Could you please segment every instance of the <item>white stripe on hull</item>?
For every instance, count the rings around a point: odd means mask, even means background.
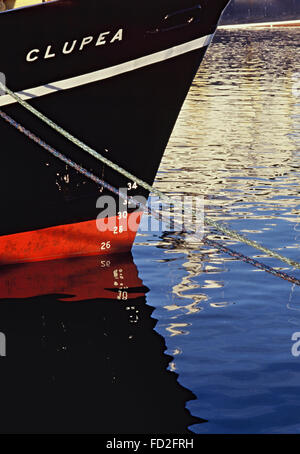
[[[171,48],[161,51],[133,60],[114,66],[67,79],[49,83],[42,86],[32,88],[19,92],[18,95],[24,100],[29,100],[59,91],[73,88],[109,78],[129,72],[182,55],[191,51],[206,47],[209,45],[213,37],[213,34],[211,34]],[[16,101],[8,95],[2,95],[0,98],[0,106],[3,106],[15,103]]]

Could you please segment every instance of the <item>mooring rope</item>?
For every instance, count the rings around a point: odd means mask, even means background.
[[[164,194],[154,188],[145,182],[124,169],[111,161],[71,134],[36,109],[7,87],[0,81],[0,89],[7,92],[10,96],[14,98],[17,102],[50,127],[60,134],[66,138],[71,142],[98,160],[110,167],[117,172],[121,174],[127,178],[135,182],[142,187],[148,191],[155,193],[161,198],[165,198]]]
[[[103,156],[95,150],[75,137],[36,109],[11,90],[0,81],[0,88],[12,97],[22,106],[61,135],[65,137],[74,144],[88,153],[98,160],[110,167],[127,178],[135,182],[143,188],[150,192],[159,196],[162,201],[174,204],[174,201],[160,191],[132,174]],[[260,244],[253,240],[251,240],[226,226],[217,222],[210,218],[206,217],[205,219],[205,223],[210,226],[221,232],[230,238],[235,239],[254,248],[263,252],[269,256],[277,259],[295,268],[300,269],[300,263],[282,255]],[[51,148],[45,143],[42,144],[43,148],[47,149]],[[80,168],[82,169],[81,173],[87,176],[87,170]],[[34,140],[38,143],[43,141],[35,136],[37,140]],[[5,119],[5,113],[1,111],[1,116]],[[35,135],[28,131],[28,137]],[[78,164],[74,163],[78,171],[80,171]],[[95,182],[95,178],[101,181],[101,186],[103,180],[93,176]],[[26,129],[19,125],[18,125],[17,129]],[[10,119],[10,122],[13,126],[14,120]],[[117,192],[120,196],[120,191]]]
[[[158,219],[170,222],[168,218],[164,220],[164,217],[160,212],[158,213],[154,210],[144,205],[123,193],[92,173],[65,156],[56,150],[30,131],[25,128],[0,109],[0,115],[3,119],[14,127],[20,132],[49,152],[57,158],[96,183],[124,199],[129,203],[131,202],[135,204],[140,208],[143,208],[149,215],[154,216]],[[294,284],[300,286],[300,280],[295,277],[266,265],[250,257],[244,255],[225,246],[214,240],[209,240],[206,235],[205,237],[199,240],[199,242],[218,249],[218,250],[227,254],[237,259],[239,259],[255,267]],[[179,224],[179,231],[181,226]],[[172,219],[172,225],[174,222]]]

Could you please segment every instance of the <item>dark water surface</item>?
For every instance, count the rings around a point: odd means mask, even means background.
[[[1,410],[0,415],[0,432],[51,433],[87,432],[108,433],[300,433],[300,358],[292,354],[292,334],[300,331],[300,288],[202,244],[192,244],[186,234],[143,233],[141,229],[131,255],[111,258],[95,257],[31,264],[2,268],[0,287],[0,331],[6,334],[7,356],[0,359]],[[156,182],[158,188],[169,194],[204,196],[207,215],[299,262],[300,224],[300,100],[296,74],[300,72],[299,31],[288,29],[272,31],[223,31],[218,33],[194,82],[166,151]],[[300,272],[262,254],[219,235],[217,239],[232,248],[300,278]]]

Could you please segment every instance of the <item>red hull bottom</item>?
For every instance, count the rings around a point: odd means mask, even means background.
[[[128,218],[119,220],[117,216],[105,219],[93,220],[77,223],[52,227],[33,231],[17,233],[0,237],[0,265],[16,263],[30,262],[50,260],[80,256],[121,253],[128,252],[131,250],[141,218],[141,212],[135,212],[128,215]]]

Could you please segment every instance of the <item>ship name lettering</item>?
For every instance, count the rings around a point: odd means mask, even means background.
[[[96,47],[123,41],[123,29],[119,29],[117,32],[113,32],[109,31],[103,32],[96,36],[87,36],[82,38],[81,40],[75,39],[72,41],[68,41],[63,44],[60,48],[51,44],[47,45],[44,49],[36,48],[29,51],[26,56],[26,61],[30,63],[43,59],[46,60],[54,58],[60,53],[64,55],[69,55],[77,50],[81,52],[87,49],[90,45],[94,45]]]

